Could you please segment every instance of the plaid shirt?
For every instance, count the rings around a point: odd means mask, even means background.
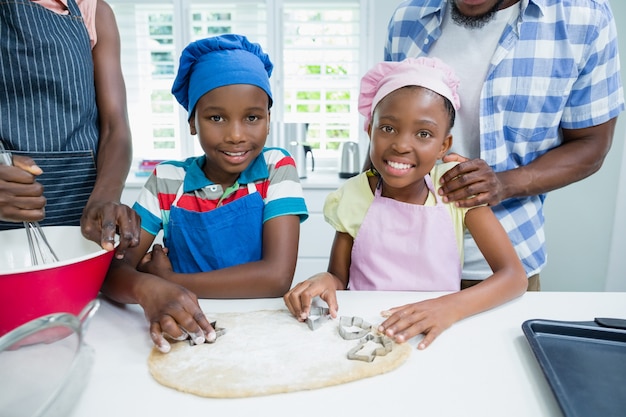
[[[491,60],[480,98],[480,142],[481,156],[497,173],[526,165],[563,142],[560,128],[581,129],[604,123],[617,116],[625,107],[620,77],[616,28],[608,0],[521,0],[515,7],[521,7],[518,20],[507,24]],[[385,60],[402,60],[408,57],[428,55],[430,48],[441,34],[440,25],[451,0],[411,0],[398,5],[389,25],[389,37],[385,49]],[[529,276],[538,273],[546,263],[543,205],[545,194],[536,196],[509,199],[492,208],[510,236]]]

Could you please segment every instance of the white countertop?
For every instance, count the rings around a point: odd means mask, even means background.
[[[209,399],[179,392],[159,384],[148,374],[147,359],[152,346],[143,312],[138,306],[117,306],[105,300],[88,327],[86,341],[95,351],[95,359],[89,380],[72,416],[193,416],[198,415],[225,416],[370,416],[382,413],[387,416],[402,415],[447,416],[561,416],[559,407],[521,329],[524,320],[537,318],[558,320],[589,321],[597,317],[626,318],[626,293],[529,293],[507,304],[457,323],[438,337],[430,347],[423,351],[415,349],[406,363],[390,373],[324,389],[242,399]],[[440,293],[378,292],[344,292],[338,294],[341,315],[371,316],[391,307],[433,297]],[[281,298],[250,300],[201,300],[201,307],[208,312],[230,312],[285,308]],[[408,342],[415,347],[419,338],[414,338]]]
[[[335,170],[322,170],[320,171],[308,172],[306,178],[301,178],[300,181],[302,185],[303,189],[328,189],[333,190],[337,188],[347,180],[345,179],[339,178],[338,172]]]

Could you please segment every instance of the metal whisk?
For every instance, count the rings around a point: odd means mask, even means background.
[[[36,265],[57,262],[58,258],[49,243],[41,227],[38,222],[24,222],[24,226],[26,231],[32,265]],[[12,157],[10,152],[6,151],[1,141],[0,144],[0,165],[12,165]]]

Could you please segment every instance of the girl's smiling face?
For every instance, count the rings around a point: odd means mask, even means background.
[[[259,87],[247,84],[235,84],[216,88],[203,95],[198,101],[194,112],[189,121],[191,135],[197,134],[202,148],[206,155],[205,174],[210,180],[225,187],[232,185],[243,171],[247,168],[262,151],[269,131],[270,116],[268,95]]]
[[[383,180],[387,196],[412,194],[422,190],[425,185],[423,179],[433,168],[437,160],[443,157],[452,144],[452,137],[450,133],[450,116],[443,97],[432,91],[422,87],[410,86],[395,90],[380,101],[374,111],[369,133],[371,142],[370,155],[373,166],[380,174]]]

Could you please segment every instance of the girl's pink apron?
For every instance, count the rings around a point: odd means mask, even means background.
[[[448,210],[435,191],[430,176],[426,175],[424,179],[430,191],[435,197],[438,203],[434,206],[427,206],[405,203],[381,196],[381,184],[376,187],[374,198],[354,241],[350,268],[349,287],[354,290],[440,291],[456,291],[460,290],[461,270],[461,261],[455,236],[453,223]]]

